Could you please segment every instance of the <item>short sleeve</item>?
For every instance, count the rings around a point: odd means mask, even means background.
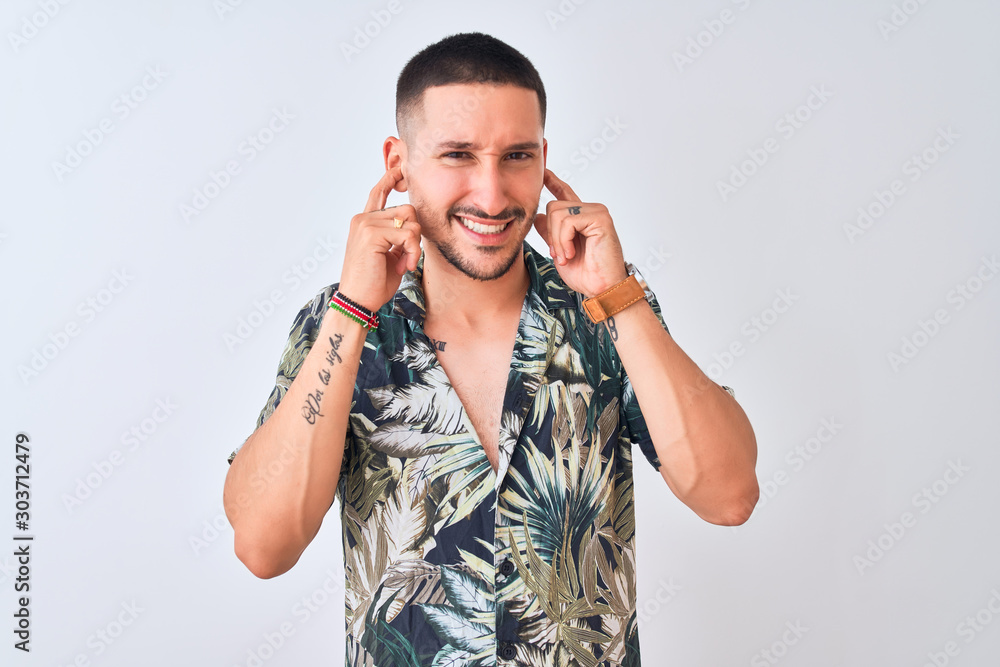
[[[661,465],[649,434],[647,425],[630,381],[626,372],[622,369],[621,417],[624,421],[626,430],[632,444],[638,447],[654,469],[659,470]],[[661,309],[654,295],[650,297],[650,304],[664,330],[670,332],[663,318]],[[728,393],[735,398],[735,392],[731,387],[719,385]]]
[[[334,284],[324,289],[300,309],[292,324],[277,370],[275,385],[258,417],[254,432],[269,418],[283,398],[316,340],[327,305],[338,284]],[[228,456],[228,461],[231,465],[237,453],[249,437],[249,436]]]

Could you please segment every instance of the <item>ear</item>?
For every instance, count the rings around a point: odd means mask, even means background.
[[[543,167],[547,168],[547,139],[543,138],[542,146],[543,148]]]
[[[401,139],[391,136],[385,140],[383,147],[383,152],[386,170],[396,167],[400,167],[403,174],[403,178],[397,181],[393,189],[399,192],[406,192],[408,188],[406,174],[406,159],[407,151],[405,143]]]

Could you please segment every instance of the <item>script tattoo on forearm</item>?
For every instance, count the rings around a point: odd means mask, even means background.
[[[338,351],[342,341],[342,335],[338,333],[339,334],[335,334],[336,340],[332,337],[329,338],[331,349],[328,353],[326,359],[329,365],[332,366],[337,362],[342,363],[342,359],[339,354]]]
[[[323,395],[322,390],[316,389],[315,391],[307,395],[306,402],[302,409],[303,418],[310,424],[315,424],[317,416],[324,416],[319,411],[320,405]]]
[[[608,317],[606,321],[608,330],[611,336],[613,341],[617,341],[619,336],[617,330],[615,322],[614,317]]]
[[[568,211],[570,215],[577,215],[581,213],[581,207],[579,206],[572,206],[568,208]]]
[[[316,418],[324,416],[319,410],[324,392],[318,388],[307,395],[305,404],[302,408],[302,415],[309,425],[315,424]],[[342,334],[337,333],[332,337],[328,337],[331,347],[325,358],[329,366],[334,366],[336,362],[344,363],[338,351],[343,339]],[[331,373],[330,369],[322,368],[318,373],[319,380],[324,386],[328,386],[331,378]]]

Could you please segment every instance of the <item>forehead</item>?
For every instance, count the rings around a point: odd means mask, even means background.
[[[542,130],[540,107],[536,92],[530,89],[509,85],[475,84],[451,84],[429,87],[423,93],[420,125],[418,132],[426,136],[430,133],[435,139],[445,137],[451,139],[464,132],[473,132],[508,137],[512,134],[523,135],[524,139],[538,138]]]

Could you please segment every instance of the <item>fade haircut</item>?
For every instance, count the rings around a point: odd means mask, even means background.
[[[422,110],[422,94],[429,87],[453,84],[489,83],[496,85],[511,85],[535,91],[538,97],[542,127],[544,128],[546,112],[546,96],[540,76],[530,61],[521,53],[502,41],[484,33],[474,32],[451,35],[426,47],[409,60],[398,77],[396,91],[396,126],[401,138],[406,142],[412,129],[412,121]]]

